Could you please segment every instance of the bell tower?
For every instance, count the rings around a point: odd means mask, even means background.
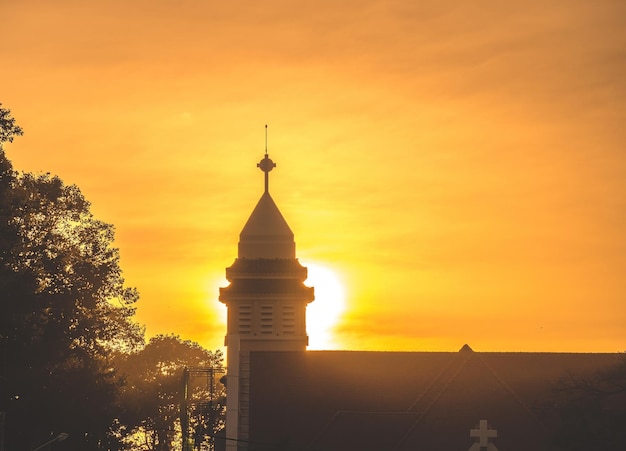
[[[307,268],[303,267],[296,258],[294,235],[269,193],[269,173],[277,165],[269,158],[266,145],[265,157],[256,165],[264,172],[265,190],[241,232],[238,247],[238,256],[232,265],[226,269],[226,277],[230,284],[220,290],[219,300],[227,306],[227,330],[225,341],[227,348],[227,393],[226,448],[235,451],[241,442],[245,446],[248,438],[249,398],[249,356],[252,351],[304,351],[308,343],[306,328],[306,305],[314,300],[314,288],[303,285],[307,275]]]

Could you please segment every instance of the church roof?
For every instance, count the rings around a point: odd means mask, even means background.
[[[240,234],[240,238],[244,239],[262,237],[279,237],[293,240],[294,235],[268,191],[264,192],[250,216]]]
[[[477,428],[481,420],[487,420],[490,428],[497,429],[497,436],[492,441],[498,449],[510,451],[534,449],[548,449],[550,421],[544,408],[558,379],[574,374],[584,377],[600,369],[609,367],[618,361],[618,354],[498,353],[479,353],[465,347],[461,352],[359,352],[351,351],[253,352],[250,359],[250,439],[256,450],[270,449],[280,443],[290,449],[322,450],[327,451],[351,449],[404,451],[422,449],[441,451],[470,449],[475,440],[470,437],[470,429]]]
[[[269,193],[269,173],[276,165],[269,157],[266,150],[265,157],[256,165],[264,172],[265,182],[265,190],[240,234],[239,249],[238,257],[246,259],[295,259],[295,248],[294,235],[280,211]]]
[[[257,259],[261,258],[266,259],[295,259],[295,248],[294,235],[268,191],[265,191],[253,211],[240,234],[239,249],[239,258]]]

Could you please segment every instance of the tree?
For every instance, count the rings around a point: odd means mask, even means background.
[[[0,150],[2,150],[2,146],[4,142],[12,142],[14,137],[23,134],[21,127],[17,126],[15,120],[11,115],[9,110],[2,107],[2,105],[0,102]]]
[[[182,398],[182,377],[185,368],[221,368],[223,357],[220,351],[211,353],[196,343],[181,339],[174,335],[160,335],[155,337],[140,351],[119,356],[118,368],[126,377],[127,384],[122,389],[126,407],[126,413],[121,422],[127,426],[127,442],[131,450],[166,451],[173,449],[180,449],[180,440],[181,434],[179,417]],[[200,406],[192,426],[204,436],[197,440],[201,442],[223,425],[224,404],[223,391],[216,395],[222,397],[209,407],[206,403]],[[204,390],[202,384],[192,384],[190,389],[196,392]],[[208,393],[203,394],[208,400]]]
[[[75,185],[65,185],[58,177],[15,172],[1,145],[22,133],[9,111],[0,107],[0,335],[1,357],[0,411],[6,413],[6,449],[31,448],[62,432],[70,435],[64,443],[64,448],[84,450],[115,447],[111,431],[118,414],[118,394],[123,381],[116,372],[110,357],[112,350],[132,351],[143,344],[143,329],[133,321],[134,304],[139,297],[135,289],[126,288],[119,265],[119,251],[113,246],[114,232],[112,226],[94,218],[90,211],[90,204]]]
[[[113,226],[93,218],[89,205],[77,186],[64,184],[58,177],[15,172],[2,146],[23,132],[9,112],[0,106],[0,409],[6,420],[6,449],[31,449],[62,433],[70,434],[63,444],[64,449],[86,450],[105,449],[128,449],[169,450],[180,438],[179,406],[182,388],[181,378],[184,367],[221,367],[221,352],[212,353],[193,343],[174,336],[157,336],[145,345],[143,328],[133,321],[138,292],[125,286],[119,262],[119,252],[113,245]],[[224,402],[218,402],[209,406],[199,404],[192,424],[198,445],[223,425]],[[204,395],[202,385],[192,386],[194,393]]]
[[[557,424],[554,440],[559,449],[571,451],[579,450],[592,451],[620,451],[626,449],[626,375],[626,354],[622,354],[618,362],[608,370],[598,371],[588,378],[580,378],[570,377],[559,382],[555,389],[556,405],[560,414]]]

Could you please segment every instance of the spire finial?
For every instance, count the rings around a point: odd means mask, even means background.
[[[268,127],[266,123],[265,128],[265,156],[257,165],[265,174],[265,193],[269,192],[269,172],[277,165],[268,157],[267,141]]]

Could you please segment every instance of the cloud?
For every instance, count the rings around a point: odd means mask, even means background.
[[[508,314],[540,308],[549,321],[567,314],[575,328],[558,327],[562,344],[623,313],[624,228],[626,219],[625,92],[626,7],[623,1],[456,2],[385,0],[301,3],[276,0],[245,5],[218,1],[49,2],[28,0],[1,4],[5,37],[0,83],[6,92],[3,104],[11,108],[27,133],[8,148],[17,169],[52,172],[83,189],[98,216],[116,225],[125,272],[143,294],[140,313],[163,325],[159,310],[173,293],[194,292],[192,305],[200,305],[201,271],[221,271],[235,257],[238,234],[260,194],[262,177],[255,165],[264,150],[264,123],[270,123],[270,153],[279,165],[271,180],[271,192],[296,234],[299,252],[315,261],[323,257],[348,268],[352,309],[342,333],[378,337],[390,346],[410,347],[410,340],[429,336],[432,346],[458,348],[456,329],[472,330],[460,321],[440,322],[471,310],[502,313],[502,324],[509,324]],[[392,314],[380,316],[374,306],[393,302]],[[496,341],[505,330],[500,325],[482,339]],[[179,326],[198,331],[205,325],[192,319]],[[526,322],[519,329],[519,340],[535,326]],[[390,327],[367,328],[378,316]],[[623,333],[623,326],[610,323],[604,329]]]

